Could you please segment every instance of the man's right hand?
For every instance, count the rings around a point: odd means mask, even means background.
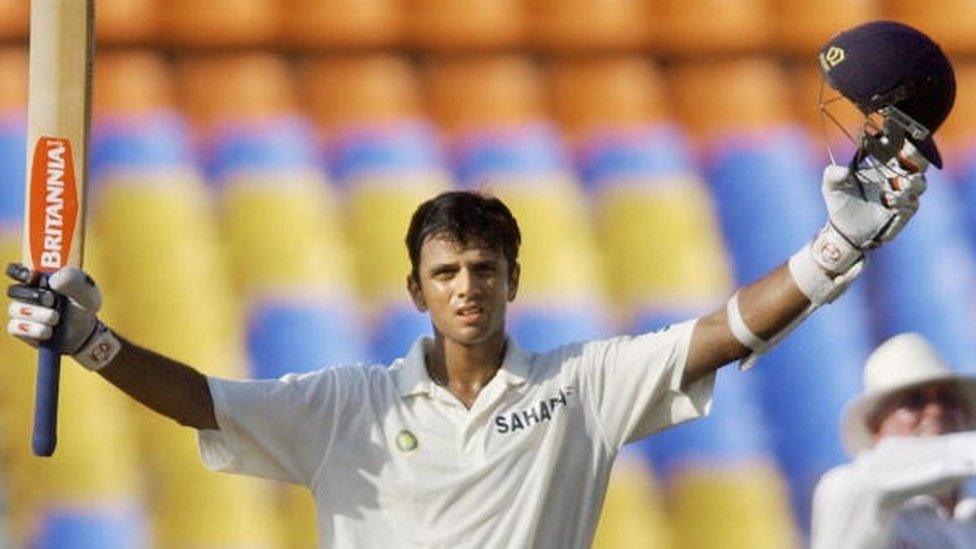
[[[97,319],[96,315],[101,305],[101,294],[92,278],[76,267],[66,267],[51,275],[48,280],[49,289],[38,287],[38,275],[22,265],[11,264],[7,269],[7,274],[17,282],[9,286],[7,294],[12,300],[8,310],[10,318],[7,329],[9,333],[35,347],[52,336],[55,326],[62,331],[58,352],[71,355],[81,364],[92,371],[99,370],[110,362],[120,350],[120,344],[114,334]],[[58,293],[66,298],[66,304],[60,312],[53,307]]]

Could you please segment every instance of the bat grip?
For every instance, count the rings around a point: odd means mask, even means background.
[[[60,368],[60,354],[58,350],[60,346],[61,332],[60,326],[55,326],[51,338],[42,342],[39,347],[38,364],[38,373],[35,398],[35,411],[32,438],[32,450],[35,455],[47,457],[53,455],[57,440],[57,418],[59,394]],[[63,297],[57,296],[55,306],[61,314],[63,306]]]

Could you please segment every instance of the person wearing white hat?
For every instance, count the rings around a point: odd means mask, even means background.
[[[976,409],[976,378],[952,371],[929,343],[918,333],[904,333],[887,340],[871,354],[864,367],[864,392],[852,400],[843,411],[841,431],[844,445],[854,460],[830,470],[821,478],[814,495],[811,544],[814,549],[916,548],[959,548],[976,546],[976,500],[963,496],[962,481],[976,475],[976,432],[972,431]]]

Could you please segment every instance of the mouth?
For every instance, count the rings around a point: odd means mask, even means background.
[[[484,309],[479,305],[474,304],[470,305],[464,306],[456,310],[456,314],[460,317],[462,321],[469,322],[476,322],[481,320],[484,316]]]

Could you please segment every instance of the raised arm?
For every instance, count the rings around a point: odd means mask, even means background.
[[[8,288],[8,294],[12,299],[9,312],[8,332],[34,346],[40,341],[50,338],[54,325],[61,325],[63,334],[60,349],[63,354],[71,355],[83,366],[98,373],[121,390],[149,408],[186,426],[202,429],[217,429],[213,404],[206,377],[190,367],[133,344],[117,336],[96,318],[101,302],[100,292],[92,279],[76,268],[65,268],[50,277],[51,290],[36,288],[34,273],[19,266],[11,266],[6,272],[18,282]],[[68,297],[68,304],[61,315],[51,307],[54,291]]]
[[[725,306],[699,319],[693,334],[682,384],[686,386],[734,360],[742,359],[744,368],[774,345],[817,308],[836,299],[860,273],[864,265],[866,252],[895,237],[917,210],[919,198],[926,188],[924,172],[929,164],[907,140],[901,153],[885,165],[872,161],[853,173],[843,166],[831,165],[824,170],[822,189],[829,220],[812,241],[791,257],[788,262],[735,294]]]

